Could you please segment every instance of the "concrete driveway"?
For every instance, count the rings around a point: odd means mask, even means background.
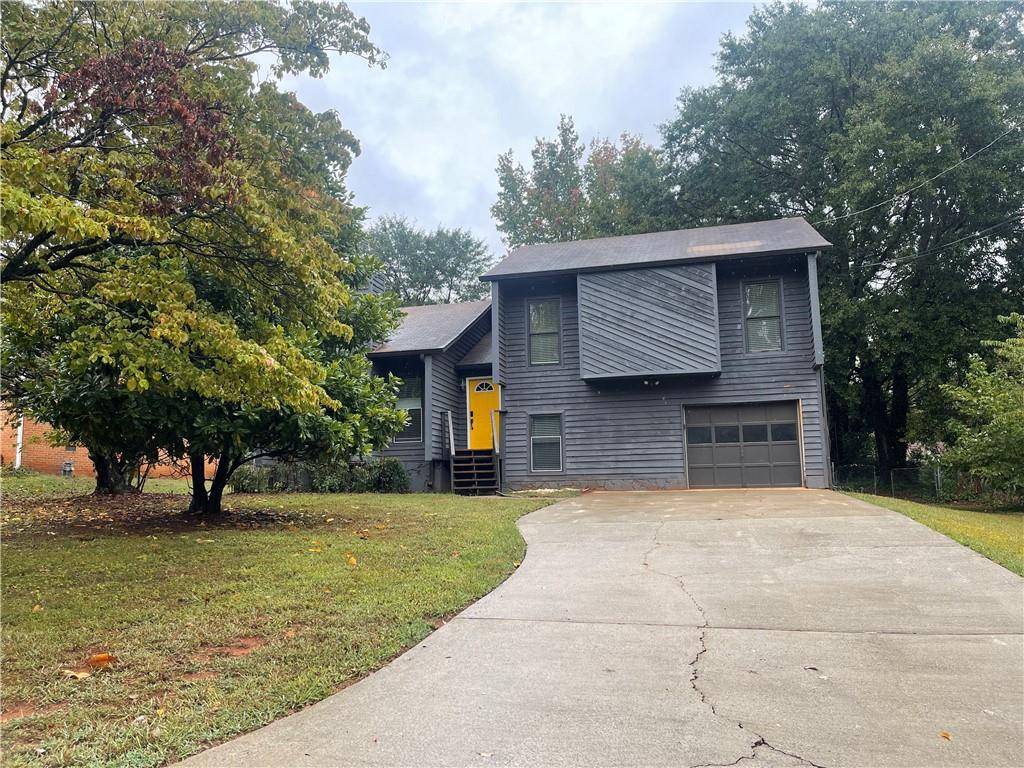
[[[519,523],[530,549],[523,565],[507,582],[384,669],[317,705],[187,761],[191,766],[810,766],[1024,766],[1024,589],[1018,576],[903,516],[828,491],[593,493],[534,512]]]

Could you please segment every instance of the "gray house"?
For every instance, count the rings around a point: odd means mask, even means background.
[[[382,376],[392,372],[403,380],[399,395],[399,406],[409,412],[409,420],[392,444],[381,454],[399,458],[409,472],[413,491],[451,489],[452,444],[461,450],[469,448],[469,390],[493,388],[491,375],[490,302],[485,300],[458,304],[405,307],[401,325],[388,341],[370,354],[375,372]],[[489,465],[474,473],[488,482],[473,483],[471,490],[496,490],[497,484],[492,443],[481,443],[480,460],[471,463]]]
[[[413,448],[414,422],[388,452],[422,466],[420,487],[478,490],[563,486],[615,488],[826,487],[830,484],[816,262],[818,252],[831,246],[805,220],[792,219],[532,246],[516,249],[482,278],[493,286],[489,314],[486,303],[412,309],[396,336],[373,354],[377,367],[410,374],[405,406],[424,403],[423,441]]]

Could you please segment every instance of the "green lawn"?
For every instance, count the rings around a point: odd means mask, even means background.
[[[81,476],[68,478],[25,470],[10,470],[5,468],[0,477],[0,496],[11,499],[45,499],[65,497],[91,493],[95,486],[94,478]],[[189,493],[188,481],[180,478],[149,478],[144,487],[146,493],[169,493],[182,494]]]
[[[954,506],[923,504],[905,500],[851,492],[849,495],[876,505],[899,512],[937,531],[970,548],[1019,575],[1024,575],[1024,511],[988,511]]]
[[[5,501],[4,514],[20,521],[8,523],[2,544],[3,628],[4,765],[154,766],[178,759],[216,742],[259,726],[325,696],[378,667],[425,636],[444,618],[496,587],[516,567],[525,550],[514,521],[523,514],[550,502],[542,498],[470,498],[445,495],[286,495],[229,497],[234,512],[225,523],[201,524],[181,517],[182,498],[147,494],[133,498],[140,515],[123,517],[124,501],[105,509],[103,499]],[[98,653],[113,653],[118,660],[109,667],[91,671],[86,661]],[[92,672],[78,680],[71,672]]]

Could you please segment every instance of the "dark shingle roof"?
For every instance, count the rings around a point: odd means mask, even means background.
[[[492,362],[492,337],[489,331],[470,349],[462,359],[458,361],[457,367],[468,367],[490,365]]]
[[[803,217],[776,220],[566,242],[531,245],[518,248],[483,276],[482,280],[494,280],[506,277],[612,269],[633,265],[660,264],[743,256],[807,252],[832,247]]]
[[[472,302],[406,307],[401,309],[404,315],[401,325],[387,341],[372,352],[371,356],[437,352],[447,349],[475,321],[490,309],[490,300]]]

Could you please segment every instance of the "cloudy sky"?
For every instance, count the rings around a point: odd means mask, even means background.
[[[336,109],[361,142],[362,152],[350,172],[349,184],[360,204],[370,207],[370,217],[401,213],[424,226],[465,226],[487,241],[497,256],[504,251],[489,212],[497,191],[496,156],[510,148],[525,162],[536,136],[553,136],[560,113],[571,114],[584,141],[628,131],[657,141],[657,125],[670,117],[680,88],[710,83],[719,37],[727,31],[741,32],[752,7],[749,3],[508,4],[412,3],[349,3],[370,22],[372,40],[391,56],[386,69],[369,68],[359,59],[338,59],[324,79],[290,78],[283,84],[314,110]]]

